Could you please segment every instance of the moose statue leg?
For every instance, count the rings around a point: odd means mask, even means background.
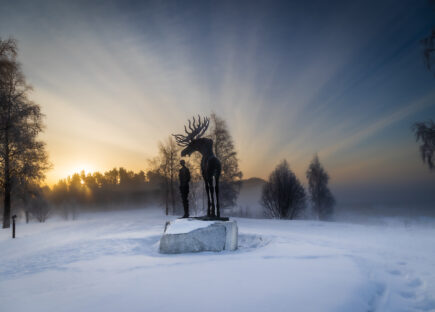
[[[220,211],[219,194],[219,176],[216,176],[215,179],[215,189],[216,199],[216,203],[217,217],[220,218]]]
[[[210,193],[208,182],[205,178],[204,180],[205,182],[205,186],[207,197],[207,216],[210,216],[210,205],[211,207],[210,197],[209,193]]]
[[[209,186],[211,198],[211,207],[212,211],[211,216],[214,217],[216,216],[215,206],[214,197],[214,191],[213,182],[213,178],[210,178],[209,181]]]

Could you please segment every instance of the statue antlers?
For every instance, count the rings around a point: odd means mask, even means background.
[[[187,129],[186,124],[184,127],[186,135],[178,134],[173,134],[174,137],[176,141],[179,146],[187,146],[192,140],[201,138],[202,136],[208,128],[209,124],[209,118],[205,117],[204,116],[203,122],[198,114],[198,125],[196,124],[196,120],[194,116],[193,117],[193,123],[192,123],[190,119],[188,121],[188,128],[190,129],[190,133]]]

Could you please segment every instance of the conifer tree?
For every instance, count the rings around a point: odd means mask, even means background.
[[[306,173],[308,181],[308,188],[310,196],[310,200],[312,204],[314,211],[320,220],[325,220],[329,219],[332,217],[335,200],[333,196],[328,187],[329,176],[320,163],[319,159],[317,155],[315,155]]]

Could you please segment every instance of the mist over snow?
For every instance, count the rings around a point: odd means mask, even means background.
[[[262,189],[266,181],[262,179],[258,178],[252,178],[243,180],[237,200],[236,214],[237,214],[243,217],[255,217],[259,218],[264,217],[264,209],[260,204]]]
[[[87,213],[82,213],[75,222],[51,218],[44,224],[19,222],[17,226],[17,239],[12,240],[8,230],[0,231],[0,311],[75,311],[183,311],[393,311],[431,311],[435,309],[435,251],[434,246],[435,220],[429,218],[411,221],[406,223],[392,219],[387,220],[381,225],[362,225],[336,222],[269,220],[236,218],[239,226],[239,249],[234,252],[164,255],[158,253],[158,244],[166,220],[171,220],[176,217],[165,217],[160,209],[137,210]]]

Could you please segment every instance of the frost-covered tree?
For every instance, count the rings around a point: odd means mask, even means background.
[[[32,185],[29,190],[29,198],[27,202],[28,210],[32,215],[37,220],[42,223],[46,221],[51,212],[51,204],[47,201],[49,189],[47,186],[41,187],[38,185]]]
[[[416,122],[413,126],[413,130],[416,137],[416,140],[421,142],[420,151],[423,162],[427,164],[430,170],[432,170],[435,168],[434,163],[435,141],[435,123],[431,120],[425,122]],[[435,72],[435,29],[432,29],[432,33],[421,41],[423,48],[423,52],[425,64],[428,70]],[[435,7],[435,0],[428,1]]]
[[[49,168],[44,142],[38,140],[39,133],[43,130],[42,113],[39,105],[31,101],[28,96],[31,88],[27,83],[21,67],[16,58],[17,54],[16,42],[12,39],[4,40],[0,39],[0,183],[4,198],[3,221],[3,228],[10,227],[11,205],[11,197],[19,184],[36,183],[44,177],[44,171]]]
[[[329,176],[321,164],[317,155],[315,155],[306,173],[308,181],[308,187],[310,198],[311,203],[314,210],[319,219],[324,220],[330,219],[332,217],[335,200],[333,196],[328,187]]]
[[[236,205],[238,195],[240,190],[241,184],[242,173],[239,168],[237,154],[234,143],[225,121],[214,113],[211,113],[211,128],[208,137],[213,140],[214,152],[216,156],[220,161],[222,166],[222,171],[220,179],[220,190],[219,194],[220,198],[220,204],[221,208],[228,208]]]
[[[268,181],[263,187],[261,202],[262,206],[264,207],[266,216],[281,219],[294,219],[306,208],[306,194],[303,187],[295,175],[290,169],[286,160],[283,160],[274,170],[270,175]]]
[[[434,164],[435,142],[435,123],[431,120],[425,122],[418,122],[414,124],[413,129],[417,142],[421,142],[420,151],[423,162],[427,164],[430,170],[434,170],[435,168]]]
[[[176,203],[179,203],[176,199],[177,194],[176,187],[177,183],[180,157],[180,149],[172,136],[169,136],[167,140],[159,143],[158,170],[165,179],[164,189],[165,212],[167,216],[169,212],[169,206],[171,206],[172,212],[174,215],[176,212]]]

